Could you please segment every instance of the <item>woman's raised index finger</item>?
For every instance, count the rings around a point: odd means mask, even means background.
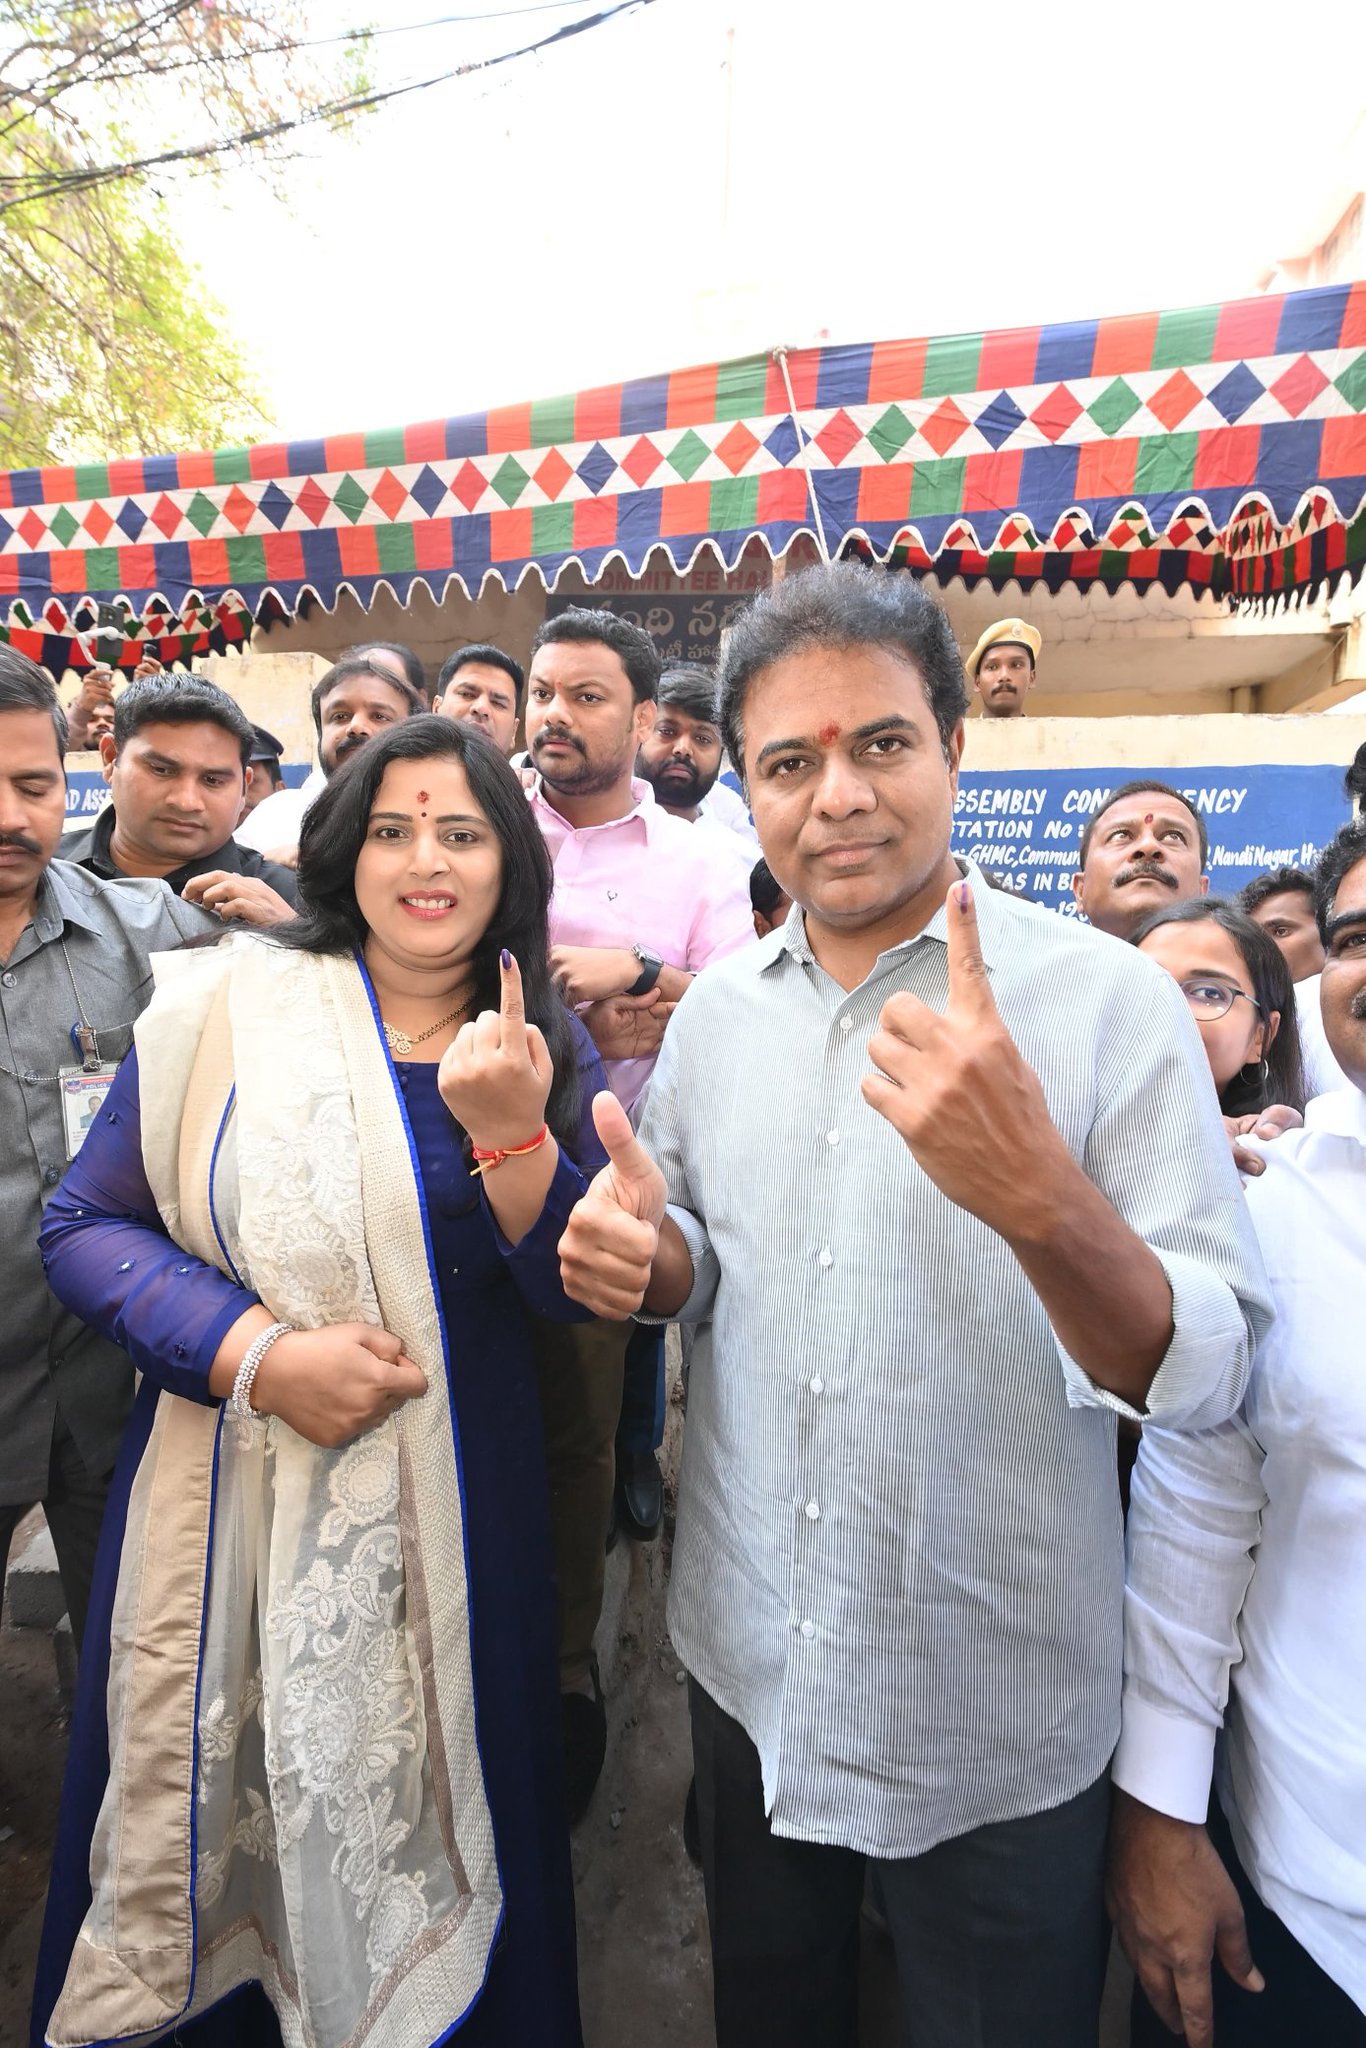
[[[525,1040],[525,1012],[523,986],[518,963],[508,949],[502,948],[500,955],[500,1019],[504,1028],[503,1043],[507,1043],[507,1027],[515,1027],[523,1044]]]

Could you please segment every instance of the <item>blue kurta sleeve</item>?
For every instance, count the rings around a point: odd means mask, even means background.
[[[573,1017],[581,1092],[580,1119],[571,1157],[563,1145],[540,1217],[516,1246],[511,1245],[500,1230],[480,1181],[481,1198],[496,1244],[527,1305],[537,1313],[555,1321],[590,1321],[590,1313],[564,1295],[557,1247],[572,1209],[586,1191],[588,1180],[608,1162],[592,1120],[592,1098],[607,1085],[600,1057],[583,1024]]]
[[[45,1212],[39,1243],[49,1283],[56,1295],[86,1323],[125,1349],[138,1369],[167,1391],[208,1403],[207,1375],[227,1329],[260,1298],[230,1281],[215,1268],[178,1247],[165,1230],[146,1178],[142,1157],[137,1056],[135,1050],[125,1057],[101,1110]]]

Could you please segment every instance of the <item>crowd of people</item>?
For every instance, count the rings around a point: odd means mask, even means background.
[[[66,718],[45,672],[0,648],[0,1218],[9,1316],[0,1379],[0,1550],[34,1502],[48,1516],[80,1658],[71,1748],[33,2005],[34,2043],[171,2038],[193,2044],[579,2044],[570,1839],[603,1769],[607,1709],[594,1650],[609,1545],[660,1530],[665,1327],[682,1328],[688,1392],[668,1619],[688,1681],[695,1771],[686,1834],[704,1873],[719,2048],[843,2048],[857,2039],[859,1941],[868,1887],[894,1943],[907,2038],[927,2048],[1094,2048],[1112,1921],[1135,1968],[1134,2038],[1230,2048],[1366,2044],[1366,1667],[1359,1624],[1366,1418],[1348,1319],[1366,1142],[1366,824],[1344,826],[1313,873],[1276,869],[1231,901],[1209,895],[1205,822],[1177,789],[1146,779],[1117,788],[1085,827],[1070,920],[1017,898],[950,848],[970,682],[987,716],[1019,715],[1040,653],[1034,627],[999,620],[963,661],[942,608],[914,581],[848,565],[790,575],[752,602],[711,669],[662,665],[646,633],[605,610],[568,609],[540,627],[527,669],[497,646],[462,647],[429,684],[411,649],[377,641],[350,649],[312,688],[317,768],[286,788],[277,741],[203,677],[155,671],[83,689],[75,714],[100,751],[109,800],[89,825],[65,829]]]

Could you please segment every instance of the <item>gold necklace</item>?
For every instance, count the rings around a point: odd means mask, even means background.
[[[434,1036],[465,1013],[470,1005],[468,997],[458,1008],[421,1033],[411,1034],[381,1019],[387,1043],[391,1052],[405,1056],[413,1051],[415,1046]]]

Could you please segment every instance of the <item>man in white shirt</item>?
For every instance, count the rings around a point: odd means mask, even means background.
[[[1366,824],[1346,826],[1321,856],[1316,900],[1327,956],[1320,985],[1325,1036],[1350,1085],[1310,1103],[1305,1126],[1265,1149],[1266,1171],[1246,1187],[1278,1314],[1258,1354],[1243,1404],[1232,1420],[1199,1434],[1146,1429],[1134,1476],[1129,1531],[1123,1730],[1112,1771],[1118,1790],[1109,1897],[1120,1936],[1156,2013],[1195,2048],[1261,2048],[1303,2042],[1318,2048],[1361,2048],[1366,2041],[1366,1412],[1356,1315],[1366,1268]],[[1134,2042],[1169,2040],[1139,1998]]]

